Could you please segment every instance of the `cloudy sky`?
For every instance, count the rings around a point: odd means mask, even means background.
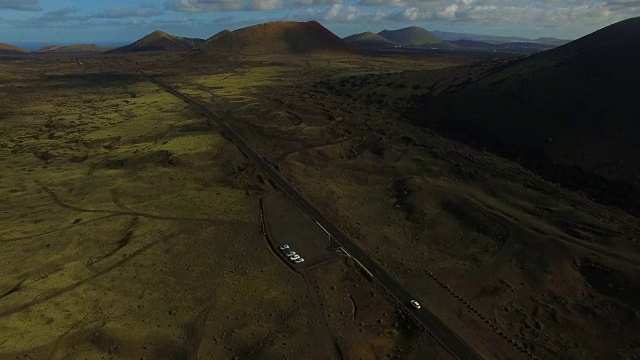
[[[573,39],[623,19],[640,15],[640,0],[251,0],[0,0],[0,42],[15,43],[102,43],[125,42],[137,39],[154,30],[159,29],[181,36],[206,38],[224,29],[234,29],[257,23],[280,20],[317,20],[339,35],[344,36],[357,32],[399,28],[409,26],[419,26],[432,30],[438,30],[500,35],[513,35],[534,38],[545,36]]]

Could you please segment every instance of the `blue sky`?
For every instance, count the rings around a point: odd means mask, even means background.
[[[224,29],[234,29],[262,22],[282,20],[302,21],[317,20],[341,37],[357,32],[393,29],[409,26],[420,26],[426,29],[499,35],[512,35],[533,38],[548,36],[573,39],[623,19],[640,15],[640,0],[382,0],[145,0],[0,0],[0,42],[23,44],[29,42],[55,44],[82,43],[123,43],[135,40],[157,29],[181,36],[207,38]]]

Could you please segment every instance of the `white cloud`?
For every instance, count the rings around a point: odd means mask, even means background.
[[[405,21],[416,22],[420,21],[461,22],[476,23],[489,25],[502,24],[511,24],[524,26],[553,27],[604,26],[634,16],[640,15],[640,0],[620,0],[607,2],[596,0],[458,0],[451,1],[443,0],[430,1],[411,0],[361,0],[361,5],[366,6],[374,4],[378,6],[384,5],[390,8],[397,7],[402,3],[405,9],[388,14],[385,19],[389,21]]]
[[[361,0],[357,5],[368,6],[373,6],[396,7],[403,7],[411,5],[414,5],[420,1],[418,0]]]
[[[456,4],[452,4],[448,6],[444,9],[445,10],[439,12],[439,15],[443,18],[447,20],[455,20],[456,18],[456,13],[460,7]]]
[[[278,9],[282,8],[282,4],[283,5],[281,0],[252,0],[250,5],[249,6],[250,9],[255,10],[271,10]]]
[[[278,20],[291,21],[302,21],[317,20],[324,24],[332,23],[345,24],[350,24],[358,26],[366,27],[374,23],[384,21],[386,16],[388,15],[388,11],[379,11],[381,10],[372,11],[368,8],[364,8],[360,6],[354,5],[335,4],[327,8],[305,8],[290,12]]]
[[[347,0],[166,0],[165,7],[170,10],[182,12],[212,12],[242,10],[270,10],[286,8],[286,9],[306,7],[313,7],[338,4],[342,4]]]
[[[167,0],[166,7],[174,11],[191,12],[214,12],[234,10],[266,10],[299,8],[304,9],[288,13],[285,17],[292,19],[323,19],[330,22],[360,22],[364,25],[371,21],[402,22],[413,22],[426,21],[479,23],[485,25],[514,25],[544,27],[557,27],[604,26],[629,17],[640,15],[640,0],[355,0],[350,5],[348,0]]]
[[[402,19],[410,21],[414,21],[417,20],[420,14],[420,10],[414,7],[410,8],[407,8],[402,14]]]
[[[0,9],[9,9],[27,11],[41,11],[42,9],[39,3],[39,0],[0,0]]]
[[[77,28],[79,24],[88,24],[90,17],[86,15],[79,14],[77,9],[72,7],[62,8],[48,11],[39,16],[28,18],[24,20],[12,20],[11,24],[16,27],[21,28],[33,28],[37,29],[60,28]]]
[[[628,9],[637,10],[640,6],[640,0],[613,0],[615,1],[611,1],[607,2],[607,6],[612,9],[616,9],[621,10]]]
[[[327,5],[340,4],[344,4],[345,0],[298,0],[289,3],[289,6],[294,7],[305,7],[318,6]]]
[[[56,18],[64,18],[68,16],[77,12],[77,9],[72,7],[68,7],[64,8],[53,10],[48,11],[43,14],[43,17]]]
[[[161,15],[163,14],[163,9],[152,3],[144,2],[136,7],[124,7],[116,6],[95,15],[95,17],[108,18],[115,18],[138,17],[151,17]]]
[[[166,8],[171,10],[183,12],[212,12],[221,11],[240,10],[247,8],[246,3],[242,0],[179,0],[175,1],[167,1],[165,4]]]

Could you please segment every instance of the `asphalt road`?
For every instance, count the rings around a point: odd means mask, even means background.
[[[436,316],[426,308],[414,309],[410,304],[410,300],[414,299],[387,270],[365,252],[362,248],[340,229],[334,225],[323,215],[290,183],[262,157],[257,154],[221,119],[201,103],[179,92],[167,84],[152,77],[143,72],[139,71],[142,76],[155,83],[167,91],[188,103],[196,107],[218,125],[224,135],[229,139],[282,191],[304,212],[327,232],[354,258],[364,266],[379,284],[384,287],[415,320],[424,326],[431,335],[452,355],[457,359],[474,360],[483,358],[477,353]]]

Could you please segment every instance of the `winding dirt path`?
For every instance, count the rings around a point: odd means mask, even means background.
[[[90,276],[65,287],[53,290],[49,290],[37,296],[34,300],[6,309],[0,311],[0,318],[8,316],[27,309],[52,299],[77,288],[82,285],[108,273],[117,268],[127,263],[135,258],[139,255],[148,250],[179,235],[185,234],[181,231],[178,231],[165,235],[159,239],[148,244],[135,251],[128,256],[123,258],[117,262],[98,271]]]

